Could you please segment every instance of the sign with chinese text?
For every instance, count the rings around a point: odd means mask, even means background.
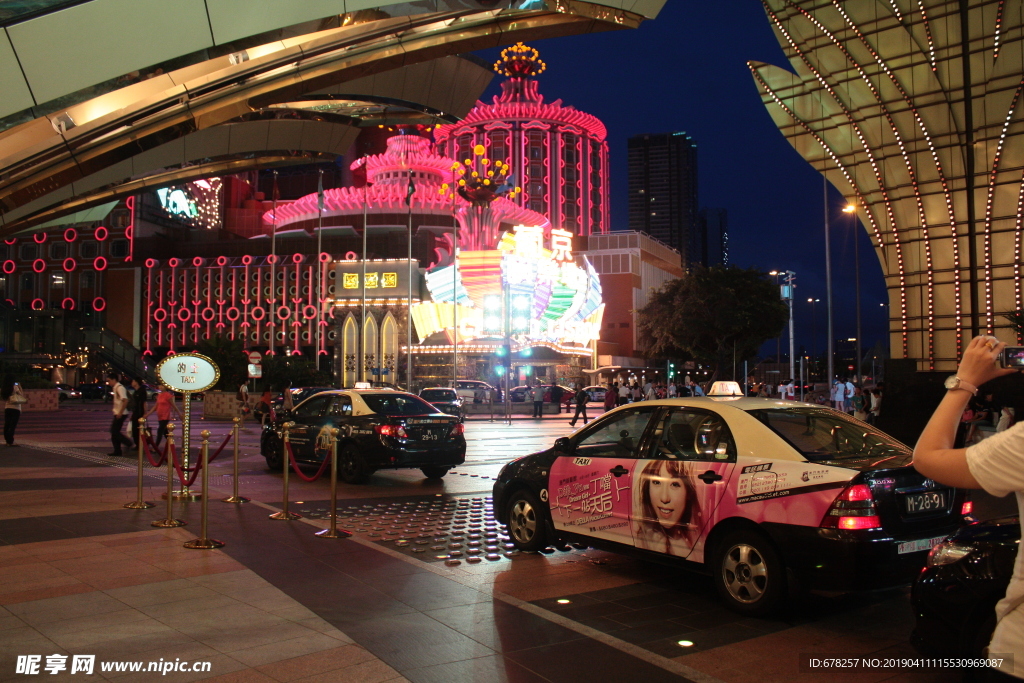
[[[165,387],[175,391],[190,393],[205,391],[213,386],[219,379],[219,369],[211,359],[200,354],[190,353],[180,353],[165,358],[156,366],[156,373],[159,380]]]
[[[372,299],[382,298],[397,299],[408,297],[408,280],[409,272],[408,261],[403,259],[385,260],[370,260],[366,262],[364,274],[362,261],[350,260],[335,262],[337,287],[335,291],[337,299],[360,299],[363,295],[364,285],[366,297]],[[420,299],[420,286],[422,279],[418,263],[413,263],[413,299]]]

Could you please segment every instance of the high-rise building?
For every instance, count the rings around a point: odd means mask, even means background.
[[[699,235],[697,187],[697,144],[684,132],[637,135],[628,140],[629,229],[648,234],[682,253],[686,266],[692,261],[699,261],[703,246]]]
[[[520,43],[503,51],[493,69],[505,77],[501,95],[494,97],[491,105],[479,101],[460,123],[437,126],[435,134],[440,154],[457,159],[470,159],[476,146],[483,145],[492,159],[509,163],[516,183],[523,191],[519,203],[525,208],[548,216],[552,228],[570,231],[575,235],[587,235],[609,231],[609,189],[608,148],[605,125],[594,116],[563,105],[561,99],[546,103],[535,78],[547,68],[537,50]]]
[[[699,233],[702,244],[702,248],[699,261],[706,266],[725,265],[729,264],[728,243],[728,233],[727,210],[723,208],[702,208],[700,212],[700,226]]]

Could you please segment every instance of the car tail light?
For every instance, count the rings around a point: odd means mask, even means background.
[[[961,514],[963,516],[968,516],[972,514],[973,510],[973,501],[969,500],[965,500],[962,505]]]
[[[453,427],[450,433],[451,437],[464,435],[464,425],[460,423],[456,423]]]
[[[845,488],[832,504],[821,523],[821,527],[854,530],[874,529],[882,526],[877,511],[877,505],[870,488],[864,484],[851,484]]]
[[[376,433],[382,436],[386,436],[400,438],[407,438],[407,434],[403,426],[399,425],[390,425],[387,424],[383,425],[378,425],[374,428]]]

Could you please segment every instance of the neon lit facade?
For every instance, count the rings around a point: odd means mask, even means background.
[[[450,344],[457,337],[460,343],[499,346],[508,333],[512,352],[543,345],[564,353],[590,354],[588,345],[599,338],[604,309],[599,276],[585,256],[577,263],[572,253],[572,233],[553,229],[547,241],[542,227],[518,226],[513,231],[505,233],[497,249],[481,251],[460,251],[455,266],[436,267],[427,273],[425,280],[433,300],[413,306],[413,318],[419,338],[424,340],[443,332],[444,343]]]
[[[608,232],[610,228],[608,148],[605,125],[594,116],[563,105],[560,99],[546,104],[535,79],[547,68],[534,49],[520,43],[503,51],[494,69],[507,78],[502,84],[502,93],[489,104],[479,102],[459,124],[439,126],[434,135],[443,154],[460,160],[469,159],[475,146],[485,144],[493,158],[508,159],[516,182],[524,190],[518,204],[549,217],[553,227],[579,235]]]
[[[958,1],[926,0],[911,3],[888,0],[813,2],[806,0],[764,0],[765,9],[793,70],[750,62],[753,78],[775,123],[797,151],[857,206],[858,215],[876,248],[889,291],[891,356],[918,359],[919,370],[951,370],[974,332],[992,332],[1011,342],[1015,336],[1002,314],[1023,307],[1021,234],[1024,203],[1024,133],[1021,94],[1024,85],[1022,1],[1018,0],[971,0],[963,10]],[[961,39],[961,24],[968,26],[967,39]],[[964,89],[965,73],[973,87]]]

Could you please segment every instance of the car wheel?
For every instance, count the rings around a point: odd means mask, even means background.
[[[508,523],[509,536],[514,545],[520,550],[530,552],[536,552],[546,547],[549,543],[544,525],[540,504],[536,497],[528,490],[522,489],[513,493],[506,507]]]
[[[435,466],[426,466],[421,468],[421,471],[426,478],[441,478],[445,476],[450,469],[449,467]]]
[[[776,610],[785,596],[787,576],[782,561],[767,537],[754,531],[740,530],[729,534],[718,544],[713,568],[715,584],[721,596],[734,611],[751,616],[760,616],[768,614]]]
[[[347,484],[360,484],[365,482],[368,478],[371,472],[367,468],[363,458],[359,455],[353,447],[347,446],[339,453],[338,462],[339,478]]]

